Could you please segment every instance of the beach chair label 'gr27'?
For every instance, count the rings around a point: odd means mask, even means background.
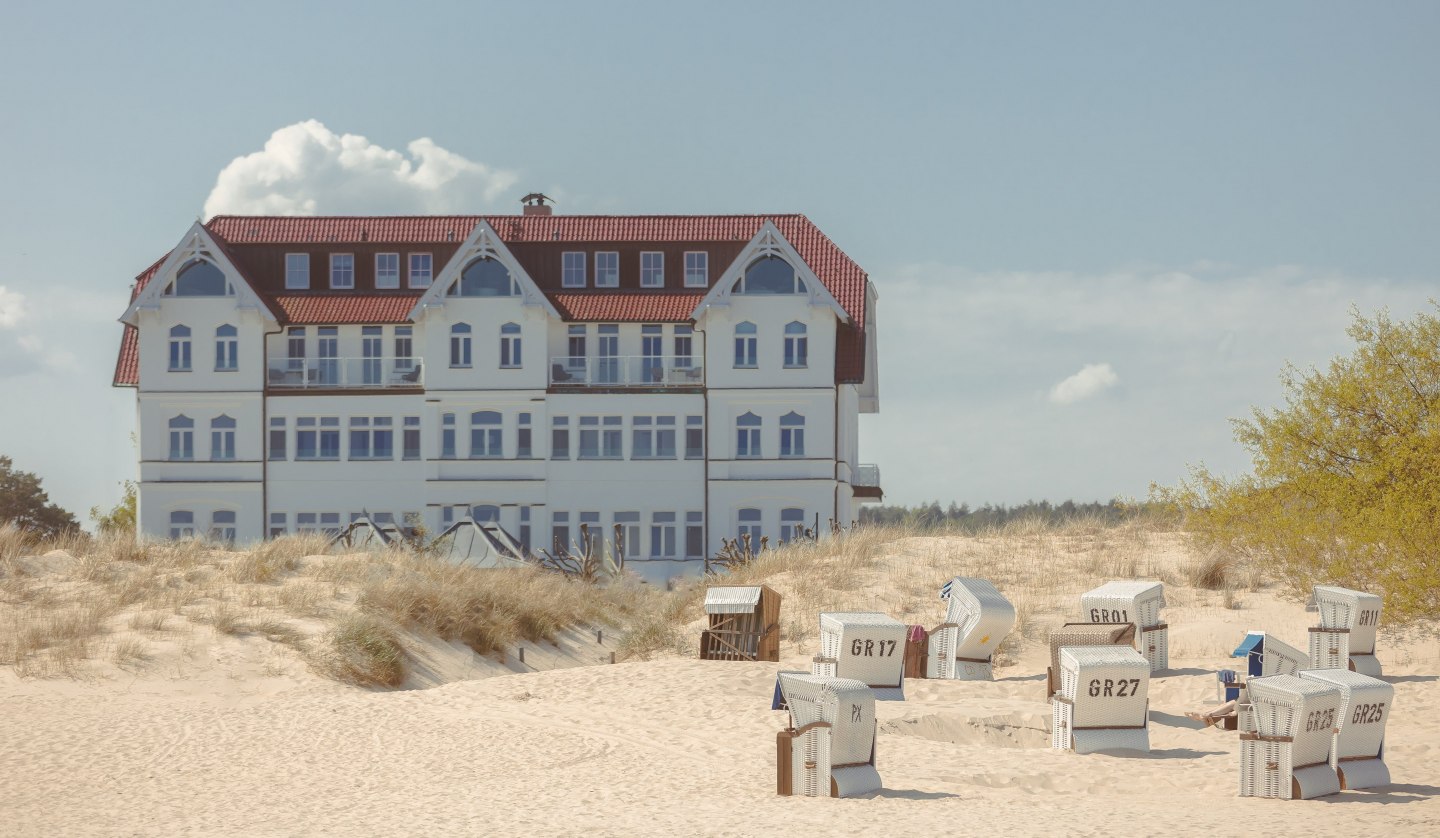
[[[861,656],[870,657],[892,657],[897,647],[897,641],[889,640],[857,639],[852,640],[851,649],[851,655],[857,657]]]
[[[1094,623],[1109,624],[1114,624],[1132,622],[1128,617],[1128,610],[1121,609],[1090,608],[1090,622]]]
[[[1306,724],[1306,732],[1322,731],[1333,728],[1336,718],[1337,710],[1333,708],[1312,711],[1307,715]]]
[[[1126,697],[1138,695],[1140,679],[1136,678],[1130,679],[1105,679],[1091,679],[1088,691],[1090,697]]]
[[[1351,720],[1351,724],[1368,724],[1382,721],[1385,701],[1373,704],[1360,704],[1356,706]]]

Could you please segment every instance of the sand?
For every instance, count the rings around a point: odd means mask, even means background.
[[[607,645],[578,637],[535,673],[437,652],[428,688],[368,691],[324,681],[263,639],[220,637],[194,643],[181,663],[162,661],[86,679],[24,679],[0,669],[0,833],[11,835],[393,835],[473,834],[598,835],[946,834],[1197,835],[1252,829],[1299,835],[1440,835],[1440,650],[1431,634],[1386,635],[1379,656],[1397,690],[1385,757],[1395,783],[1306,802],[1238,798],[1238,741],[1234,733],[1202,728],[1183,713],[1214,701],[1214,670],[1236,664],[1225,655],[1247,628],[1265,628],[1298,645],[1314,619],[1297,603],[1261,591],[1247,594],[1240,609],[1223,608],[1199,597],[1164,612],[1172,632],[1172,669],[1151,679],[1150,755],[1078,755],[1050,750],[1042,645],[1028,642],[992,683],[909,681],[906,701],[879,704],[878,768],[886,788],[872,797],[846,800],[787,798],[775,796],[775,734],[786,717],[768,708],[777,669],[805,669],[812,650],[787,645],[781,664],[719,663],[673,657],[608,665]]]

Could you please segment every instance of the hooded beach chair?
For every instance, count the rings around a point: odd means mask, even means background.
[[[1160,612],[1165,606],[1163,583],[1150,581],[1111,581],[1082,595],[1080,599],[1082,619],[1095,623],[1134,623],[1137,627],[1136,648],[1151,664],[1152,672],[1168,669],[1168,625],[1161,621]]]
[[[1391,776],[1383,760],[1385,726],[1393,704],[1394,686],[1375,677],[1341,669],[1303,670],[1298,677],[1336,687],[1342,695],[1330,765],[1336,768],[1341,789],[1366,788],[1388,784]]]
[[[1075,646],[1095,646],[1118,645],[1133,647],[1136,628],[1133,623],[1119,624],[1097,623],[1068,623],[1052,631],[1049,637],[1050,664],[1047,669],[1046,690],[1045,696],[1047,700],[1060,690],[1060,653],[1063,648]]]
[[[1239,796],[1248,796],[1287,799],[1307,799],[1337,793],[1340,789],[1338,775],[1331,763],[1331,754],[1342,701],[1340,690],[1333,685],[1291,675],[1277,675],[1251,679],[1247,688],[1251,711],[1241,715]]]
[[[796,673],[780,673],[777,688],[790,715],[789,727],[777,735],[777,792],[781,795],[847,797],[872,792],[881,789],[881,781],[875,766],[875,749],[877,729],[874,692],[862,682],[846,678],[834,678]]]
[[[779,619],[781,596],[767,585],[755,586],[711,586],[707,588],[704,608],[708,619],[708,628],[701,634],[700,657],[706,660],[779,661]]]
[[[881,612],[822,612],[819,616],[821,635],[821,652],[812,661],[812,675],[855,679],[873,689],[877,698],[883,700],[904,700],[903,682],[907,626]]]
[[[1375,656],[1377,631],[1381,615],[1382,599],[1377,595],[1334,586],[1315,586],[1311,605],[1319,612],[1320,626],[1310,629],[1310,666],[1316,669],[1348,669],[1378,678],[1383,670]]]
[[[970,680],[993,680],[993,653],[1015,624],[1015,608],[988,579],[954,577],[941,588],[940,597],[947,602],[946,621],[930,632],[928,642],[927,678]]]
[[[1066,647],[1060,651],[1060,691],[1052,697],[1052,748],[1083,753],[1110,750],[1148,751],[1148,686],[1151,664],[1132,647],[1119,645]]]
[[[1247,659],[1245,678],[1218,684],[1219,697],[1225,701],[1234,700],[1238,703],[1234,727],[1227,723],[1226,729],[1246,729],[1246,716],[1250,711],[1246,688],[1249,681],[1257,678],[1281,675],[1294,676],[1309,665],[1308,658],[1304,652],[1263,631],[1249,631],[1241,643],[1232,653],[1232,657],[1243,657]]]

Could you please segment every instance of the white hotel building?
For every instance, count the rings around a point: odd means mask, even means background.
[[[246,542],[286,533],[339,529],[361,513],[420,523],[433,533],[466,516],[494,521],[535,549],[577,541],[584,522],[608,538],[620,524],[629,565],[655,581],[677,574],[741,532],[783,541],[796,527],[856,519],[856,503],[880,497],[878,470],[858,463],[858,414],[877,412],[876,295],[865,273],[804,216],[563,216],[529,205],[521,216],[409,217],[217,217],[192,227],[171,252],[136,278],[114,382],[137,390],[140,530],[149,538],[200,536]]]

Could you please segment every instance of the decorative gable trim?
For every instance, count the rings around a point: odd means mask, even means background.
[[[512,254],[488,221],[481,219],[435,278],[431,286],[410,311],[408,319],[415,322],[427,307],[443,307],[448,289],[458,281],[465,266],[477,258],[492,258],[504,265],[520,288],[522,305],[539,306],[557,320],[562,316]]]
[[[269,307],[251,285],[210,232],[197,220],[162,263],[145,287],[135,298],[119,320],[129,326],[138,326],[138,313],[142,310],[157,310],[166,290],[174,283],[181,268],[197,258],[206,261],[220,269],[234,289],[237,309],[257,309],[267,321],[276,322],[276,317]]]
[[[829,290],[785,237],[771,219],[766,219],[760,229],[726,269],[691,314],[692,321],[700,318],[709,306],[730,306],[733,286],[743,277],[746,268],[761,257],[781,257],[794,268],[797,276],[805,283],[810,305],[830,307],[841,322],[850,323],[852,319]]]

